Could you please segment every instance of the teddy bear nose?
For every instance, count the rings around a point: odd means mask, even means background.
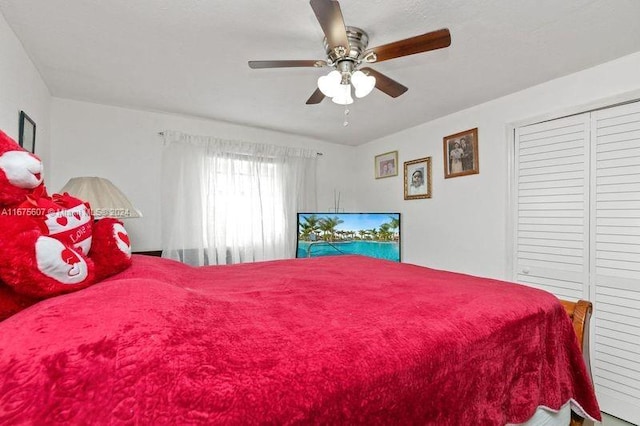
[[[79,262],[79,258],[78,257],[72,250],[68,249],[64,249],[61,253],[61,257],[63,261],[69,265],[73,265]]]

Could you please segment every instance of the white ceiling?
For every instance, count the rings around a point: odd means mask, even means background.
[[[395,99],[377,91],[350,106],[349,126],[342,127],[344,108],[326,99],[319,105],[305,105],[320,75],[328,73],[328,68],[290,68],[253,70],[248,67],[247,60],[298,59],[325,59],[322,31],[307,0],[0,0],[0,9],[42,75],[53,96],[135,108],[197,116],[308,136],[348,145],[357,145],[492,99],[640,50],[640,0],[342,0],[341,7],[346,25],[356,26],[368,31],[370,48],[445,27],[451,31],[452,42],[449,48],[383,62],[372,67],[410,88],[407,93]]]

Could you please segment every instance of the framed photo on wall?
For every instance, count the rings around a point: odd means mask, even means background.
[[[443,145],[444,167],[445,178],[449,178],[479,173],[478,146],[478,129],[475,128],[451,135],[443,138]]]
[[[404,199],[407,200],[431,198],[432,194],[431,175],[431,156],[410,161],[404,163]]]
[[[20,112],[19,131],[19,145],[29,152],[34,153],[35,151],[36,123],[23,111]]]
[[[375,175],[376,179],[389,177],[398,175],[397,165],[398,161],[398,151],[393,151],[387,153],[381,154],[376,156],[374,161]]]

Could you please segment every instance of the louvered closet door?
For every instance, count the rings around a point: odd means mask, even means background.
[[[518,128],[515,137],[515,175],[516,205],[514,222],[515,248],[514,276],[516,281],[547,290],[562,298],[573,300],[588,297],[587,280],[588,276],[589,200],[588,181],[589,147],[588,143],[590,127],[589,113]]]
[[[592,239],[592,298],[595,306],[595,333],[592,357],[594,379],[599,400],[604,411],[640,425],[640,103],[635,103],[598,111],[592,114],[592,142],[596,147],[591,172],[591,195],[594,200],[591,211]]]

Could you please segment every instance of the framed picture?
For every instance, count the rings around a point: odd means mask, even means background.
[[[375,175],[376,179],[389,177],[398,175],[397,167],[398,157],[398,151],[393,151],[387,153],[381,154],[376,156],[374,161]]]
[[[35,151],[36,125],[34,121],[23,111],[20,112],[19,131],[19,145],[29,152],[34,153]]]
[[[445,178],[449,178],[479,173],[478,146],[478,129],[475,128],[452,135],[443,138],[444,170]]]
[[[404,163],[404,199],[408,200],[428,198],[432,198],[431,183],[431,157],[427,157],[410,161]]]

